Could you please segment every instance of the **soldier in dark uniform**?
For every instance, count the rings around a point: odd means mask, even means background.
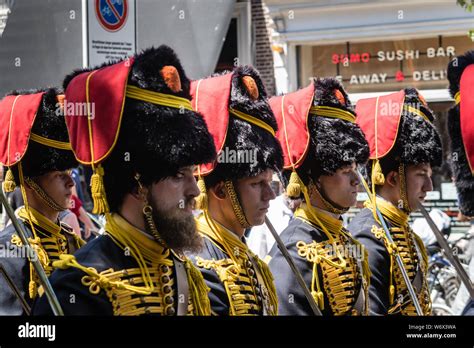
[[[293,259],[312,295],[323,315],[364,315],[368,312],[367,294],[369,277],[367,260],[363,246],[357,243],[343,226],[341,217],[356,201],[359,180],[356,171],[356,166],[367,161],[369,150],[362,131],[355,123],[355,115],[347,95],[340,83],[332,78],[314,80],[308,87],[281,97],[271,98],[270,103],[277,119],[280,131],[278,135],[285,157],[285,165],[283,174],[288,196],[294,198],[303,197],[303,204],[295,211],[294,218],[280,236]],[[284,315],[313,315],[309,303],[279,248],[276,244],[270,252],[270,268],[274,275],[279,299],[279,314]]]
[[[451,152],[451,165],[453,172],[454,180],[458,195],[459,209],[461,213],[471,218],[474,218],[474,109],[474,51],[468,51],[465,54],[455,58],[449,63],[447,72],[450,83],[450,92],[455,101],[455,105],[449,110],[448,123],[448,129],[450,138]],[[464,311],[463,315],[474,315],[474,300],[471,300]],[[473,258],[470,263],[474,262]]]
[[[18,185],[25,205],[20,207],[15,212],[19,222],[23,225],[47,275],[51,274],[54,268],[53,263],[60,255],[72,253],[85,243],[76,236],[69,226],[59,221],[58,214],[70,206],[73,182],[68,171],[77,164],[71,149],[66,126],[59,102],[62,98],[55,89],[48,89],[43,91],[15,92],[5,97],[0,103],[0,122],[3,126],[0,130],[0,162],[9,167],[4,184],[4,191],[11,192]],[[10,250],[9,254],[4,254],[0,259],[1,264],[26,303],[25,308],[3,275],[0,275],[0,315],[15,315],[28,314],[28,309],[42,288],[33,266],[28,260],[22,242],[13,225],[8,225],[0,234],[0,244],[4,250]]]
[[[257,72],[251,66],[236,67],[233,72],[193,82],[192,88],[193,102],[195,109],[202,114],[213,136],[218,153],[217,162],[200,167],[198,173],[200,187],[202,194],[198,200],[199,206],[204,212],[196,219],[199,232],[204,238],[205,246],[202,251],[193,255],[193,260],[201,271],[210,289],[210,297],[213,315],[277,315],[277,300],[272,276],[266,264],[250,251],[246,244],[244,234],[246,230],[254,226],[263,224],[269,203],[275,196],[270,185],[273,172],[280,169],[283,161],[281,148],[275,136],[277,125],[267,101],[265,89]]]
[[[440,138],[433,124],[433,114],[422,97],[416,89],[408,88],[399,92],[379,97],[360,100],[357,105],[357,122],[363,130],[370,147],[370,160],[367,166],[367,175],[370,179],[371,197],[365,204],[365,208],[353,219],[348,227],[353,236],[367,247],[371,272],[370,299],[371,314],[378,315],[396,314],[409,315],[416,315],[416,309],[410,297],[400,269],[396,264],[395,253],[399,253],[414,287],[424,315],[431,314],[431,303],[429,290],[427,284],[427,255],[422,241],[411,229],[408,224],[409,214],[418,209],[418,201],[423,201],[427,192],[433,189],[431,178],[433,166],[441,165],[442,151]],[[376,215],[374,204],[376,204],[388,225],[393,243],[387,238]]]
[[[88,103],[86,118],[66,108],[66,119],[75,155],[80,161],[93,167],[91,186],[95,212],[106,214],[105,234],[92,241],[72,257],[66,257],[56,263],[59,269],[51,276],[51,282],[66,315],[210,315],[210,306],[206,286],[201,274],[184,255],[185,251],[200,249],[202,240],[197,232],[192,211],[194,198],[200,194],[194,176],[194,165],[211,161],[216,157],[213,141],[201,116],[192,110],[189,91],[190,82],[173,50],[166,46],[146,50],[132,58],[113,64],[107,64],[98,69],[78,71],[65,78],[64,86],[68,103]],[[42,297],[34,310],[34,314],[49,314],[49,310]]]

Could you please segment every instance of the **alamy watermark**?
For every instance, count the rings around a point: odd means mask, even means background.
[[[3,258],[28,258],[29,260],[36,261],[37,256],[36,252],[32,249],[24,246],[23,245],[19,246],[15,244],[9,243],[11,242],[6,242],[5,244],[1,244],[0,247],[0,259]]]
[[[332,244],[326,244],[325,248],[328,256],[335,256],[339,255],[346,259],[352,258],[361,261],[363,261],[365,257],[364,246],[357,244],[346,244],[342,245],[334,243]]]
[[[55,325],[51,324],[47,325],[43,325],[31,324],[27,321],[24,325],[19,325],[18,330],[18,338],[46,338],[50,341],[55,341],[56,335]]]
[[[219,154],[217,158],[217,163],[228,163],[232,164],[239,163],[244,163],[248,164],[255,165],[257,161],[257,149],[250,149],[240,150],[230,149],[226,146]]]
[[[57,102],[55,106],[56,108],[56,115],[60,117],[63,113],[66,116],[86,117],[92,121],[95,117],[95,102],[86,103],[88,102],[70,102],[64,99],[64,103]]]
[[[427,107],[421,102],[411,102],[402,104],[388,100],[390,101],[380,103],[379,114],[381,116],[388,116],[399,115],[402,111],[403,109],[407,109],[412,108],[418,110],[419,110],[423,107]]]

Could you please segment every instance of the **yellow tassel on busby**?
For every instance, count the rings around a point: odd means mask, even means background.
[[[287,196],[291,198],[299,198],[301,194],[301,181],[296,171],[294,170],[293,170],[290,176],[289,184],[288,185],[286,189]]]
[[[372,179],[375,185],[384,185],[385,181],[385,178],[381,168],[379,160],[375,160],[374,166],[372,172]]]
[[[13,174],[11,170],[12,169],[8,169],[3,184],[3,188],[4,192],[13,192],[16,186],[16,185]]]
[[[104,171],[103,166],[99,165],[94,168],[94,173],[91,178],[91,191],[94,205],[92,213],[95,214],[101,214],[108,213],[109,209],[108,205],[103,181]]]

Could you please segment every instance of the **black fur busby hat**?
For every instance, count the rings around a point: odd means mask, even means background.
[[[370,148],[370,159],[379,161],[380,168],[377,164],[373,169],[380,172],[386,176],[390,171],[397,171],[400,164],[413,165],[428,163],[432,166],[440,166],[442,161],[442,146],[440,137],[433,123],[434,115],[423,98],[415,88],[406,88],[402,91],[377,98],[361,99],[357,105],[357,121],[366,135]],[[373,163],[369,161],[367,168],[369,181],[371,180]]]
[[[277,116],[279,127],[286,126],[286,134],[279,132],[279,138],[285,152],[285,170],[282,175],[286,186],[290,180],[290,175],[295,170],[304,185],[308,185],[311,178],[315,180],[321,175],[333,175],[337,169],[353,163],[360,164],[365,164],[369,154],[368,145],[360,128],[355,122],[355,114],[348,96],[340,82],[333,78],[318,78],[313,80],[310,86],[293,93],[271,99],[272,108]]]
[[[363,133],[357,124],[346,119],[330,117],[325,117],[324,112],[316,110],[318,106],[336,108],[349,114],[352,114],[355,120],[355,113],[347,94],[340,82],[333,78],[318,78],[313,81],[315,87],[315,92],[313,103],[315,117],[309,117],[308,121],[308,125],[311,141],[307,156],[304,162],[297,172],[304,183],[307,184],[310,177],[315,179],[322,175],[331,175],[335,173],[337,169],[353,163],[360,164],[365,164],[369,155],[369,148]]]
[[[193,81],[191,90],[195,107],[204,117],[213,136],[218,153],[217,160],[210,164],[201,166],[199,174],[203,176],[206,187],[211,187],[220,181],[231,180],[258,175],[266,169],[281,170],[283,163],[282,150],[276,137],[277,125],[274,115],[268,103],[266,91],[258,72],[252,66],[238,66],[230,73],[225,73],[202,80]]]
[[[108,102],[100,100],[100,95],[97,96],[98,106],[93,120],[99,129],[101,122],[112,129],[112,134],[104,134],[107,143],[103,151],[104,186],[110,211],[118,211],[126,193],[130,192],[138,185],[133,176],[139,173],[141,184],[149,185],[162,179],[176,174],[181,167],[209,162],[215,158],[215,150],[213,140],[202,117],[192,109],[190,101],[190,83],[177,56],[171,48],[163,45],[158,48],[147,49],[130,60],[102,66],[94,75],[103,74],[97,82],[99,91],[104,90],[118,101],[112,103],[118,106],[117,111],[123,106],[123,113],[108,110]],[[87,71],[78,71],[67,77],[64,83],[67,98],[69,89],[75,78],[81,78],[81,74],[92,74]],[[117,86],[113,81],[116,75],[121,76]],[[90,154],[86,152],[83,156],[91,162]],[[87,139],[87,134],[78,134],[83,139]],[[96,154],[96,163],[101,160],[100,155]],[[77,84],[81,87],[80,79]]]
[[[52,171],[62,171],[73,168],[78,164],[70,147],[68,134],[62,110],[62,97],[60,89],[51,88],[40,90],[16,91],[9,93],[5,99],[16,100],[10,110],[16,115],[10,118],[10,125],[4,123],[5,131],[11,130],[10,139],[15,138],[15,145],[10,144],[9,152],[15,152],[18,160],[21,161],[23,176],[32,178],[37,177]],[[8,173],[5,183],[6,191],[12,191],[15,185],[20,184],[18,165],[16,163],[10,167],[13,178]],[[25,139],[25,144],[18,145],[19,139]],[[48,140],[53,142],[56,146],[51,145]],[[17,150],[13,150],[14,146],[18,146]],[[16,131],[22,132],[17,134]]]
[[[449,89],[456,103],[449,111],[448,118],[448,128],[451,150],[451,166],[458,194],[459,209],[465,215],[470,216],[474,216],[474,151],[473,122],[474,118],[473,113],[474,109],[472,100],[474,95],[473,81],[474,73],[474,51],[469,51],[464,54],[455,58],[448,64],[448,77],[450,84]]]

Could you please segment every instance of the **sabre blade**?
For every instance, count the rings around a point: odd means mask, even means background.
[[[447,242],[442,233],[441,233],[429,214],[421,203],[422,202],[418,202],[420,210],[425,218],[427,222],[434,234],[436,238],[438,243],[444,251],[447,257],[458,273],[463,283],[468,291],[470,295],[471,299],[474,299],[474,288],[469,276],[457,257],[453,254]]]
[[[27,235],[23,227],[18,221],[11,207],[8,202],[3,190],[0,189],[0,199],[1,203],[5,208],[6,212],[11,220],[12,224],[19,236],[23,244],[27,250],[28,260],[32,263],[39,280],[42,286],[53,311],[54,315],[59,316],[65,315],[64,314],[55,293],[39,260],[38,256],[36,252],[31,246],[27,237]]]
[[[400,270],[403,278],[408,290],[411,299],[415,307],[418,316],[423,316],[423,312],[417,296],[414,289],[404,265],[400,255],[396,252],[395,257],[396,263]],[[377,216],[379,219],[386,236],[386,237],[390,243],[394,243],[390,233],[383,216],[380,211],[375,204],[375,208]],[[370,199],[371,199],[371,193],[369,189],[365,180],[358,169],[357,173]]]
[[[265,218],[265,223],[269,229],[273,236],[281,252],[294,274],[296,278],[298,283],[302,289],[307,300],[315,316],[322,316],[322,314],[312,295],[304,281],[304,280],[300,272],[297,268],[291,256],[285,246],[283,242],[271,223],[267,216]]]

